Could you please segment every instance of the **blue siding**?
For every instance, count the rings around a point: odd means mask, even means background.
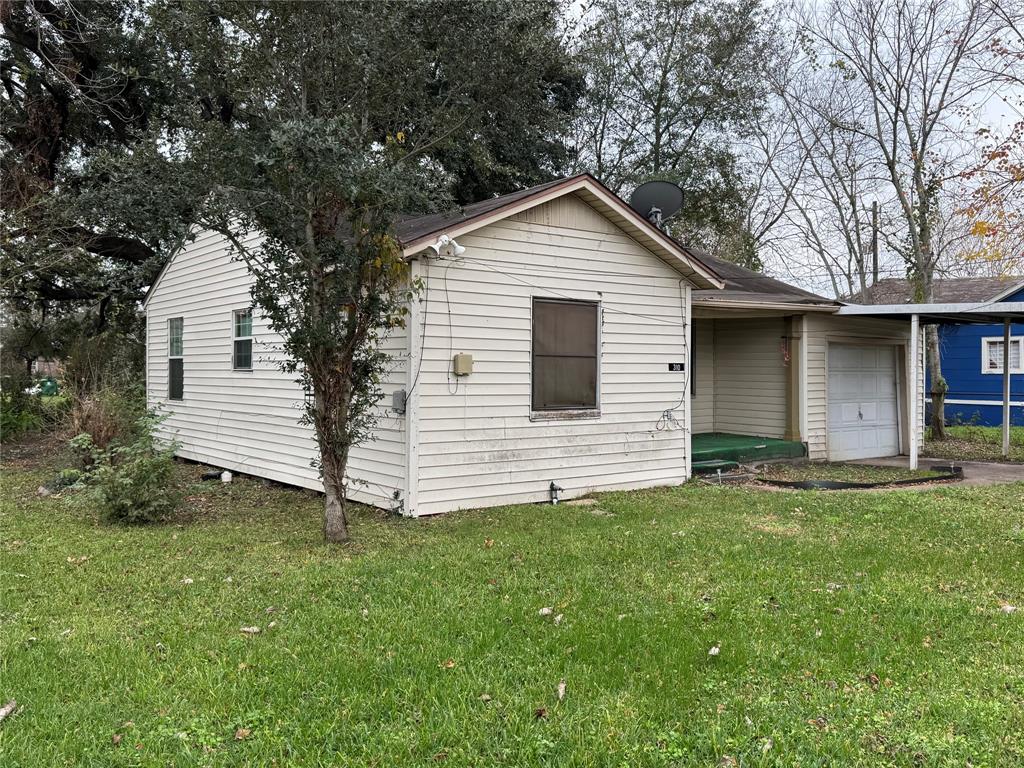
[[[943,371],[949,386],[945,411],[947,424],[972,423],[989,426],[999,426],[1002,422],[1001,408],[1003,379],[1001,374],[982,374],[982,339],[986,337],[1003,337],[1003,325],[941,325],[939,333]],[[1011,374],[1011,402],[1024,402],[1024,374]],[[1011,410],[1011,424],[1024,427],[1024,406],[1013,406]],[[1011,326],[1011,336],[1024,336],[1024,324],[1016,323]],[[1004,301],[1024,301],[1024,289],[1004,299]],[[984,401],[992,405],[950,403],[951,400]],[[930,376],[925,384],[930,392]]]

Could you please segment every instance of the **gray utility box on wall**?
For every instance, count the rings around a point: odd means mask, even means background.
[[[453,373],[457,376],[466,376],[472,373],[473,369],[473,358],[471,354],[460,353],[453,356]]]

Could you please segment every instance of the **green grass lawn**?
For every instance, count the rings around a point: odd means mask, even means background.
[[[1000,427],[960,426],[947,428],[948,439],[943,441],[926,440],[921,454],[926,457],[982,461],[1008,461],[1002,455],[1002,431]],[[1010,427],[1010,451],[1009,462],[1024,462],[1024,427]]]
[[[1024,485],[852,494],[797,493],[702,485],[600,496],[597,505],[520,506],[414,521],[357,511],[350,547],[321,544],[318,500],[305,493],[250,482],[193,485],[188,516],[176,524],[131,528],[114,527],[35,491],[50,474],[21,459],[3,470],[0,536],[0,700],[16,698],[23,709],[0,724],[0,765],[7,766],[782,766],[803,765],[1018,766],[1024,763],[1024,607],[1024,568]],[[198,468],[182,467],[183,478],[194,483]]]

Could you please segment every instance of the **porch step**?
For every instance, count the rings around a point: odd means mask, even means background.
[[[735,463],[790,458],[800,458],[806,455],[804,445],[800,442],[783,440],[758,436],[742,435],[727,433],[703,433],[693,435],[692,442],[694,471],[700,465],[714,461],[722,461]]]

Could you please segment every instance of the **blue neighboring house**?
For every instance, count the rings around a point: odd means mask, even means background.
[[[939,328],[942,369],[949,387],[945,403],[946,422],[950,425],[967,424],[999,427],[1002,423],[1002,395],[1003,325],[942,324]],[[1024,277],[962,278],[936,280],[934,284],[934,303],[985,303],[997,301],[1024,302]],[[1011,374],[1011,425],[1024,427],[1024,323],[1011,324],[1010,370]],[[913,303],[912,290],[905,279],[884,279],[869,288],[870,300],[863,303],[884,304]],[[931,383],[929,375],[925,392],[930,392]]]

